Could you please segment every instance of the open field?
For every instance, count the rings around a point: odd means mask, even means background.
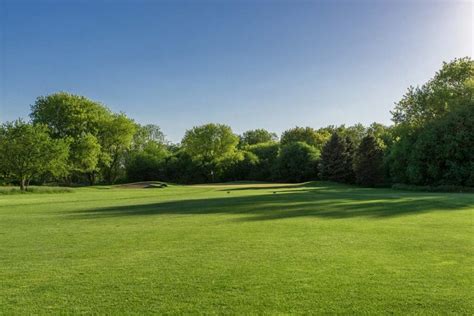
[[[379,189],[367,189],[324,183],[313,182],[299,185],[248,184],[192,186],[171,186],[151,189],[108,187],[78,188],[73,193],[6,195],[0,196],[0,314],[63,313],[243,313],[440,313],[472,314],[474,310],[474,232],[473,228],[474,194],[421,193]]]

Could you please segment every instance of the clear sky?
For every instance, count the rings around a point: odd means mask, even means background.
[[[227,123],[238,133],[255,128],[264,128],[279,133],[296,125],[318,127],[334,124],[370,123],[374,121],[390,124],[389,111],[410,85],[421,84],[431,77],[444,61],[473,54],[473,5],[471,1],[270,1],[266,0],[240,1],[91,1],[0,0],[0,122],[28,116],[30,106],[37,96],[63,91],[84,95],[105,104],[115,111],[122,111],[140,123],[154,123],[160,125],[170,141],[179,141],[187,128],[209,122]]]

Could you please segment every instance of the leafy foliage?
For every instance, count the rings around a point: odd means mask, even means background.
[[[166,159],[169,155],[169,153],[164,146],[153,141],[151,141],[140,151],[136,150],[131,152],[126,162],[126,173],[128,181],[149,181],[159,179],[163,179],[165,176],[165,163]]]
[[[221,166],[222,179],[226,181],[249,180],[254,180],[254,175],[259,164],[259,159],[254,153],[247,151],[241,151],[231,157],[224,160]]]
[[[199,162],[202,170],[209,174],[209,179],[212,181],[216,180],[217,173],[220,168],[220,164],[227,159],[233,159],[236,151],[239,139],[232,131],[229,126],[221,124],[211,124],[213,123],[192,128],[191,130],[187,130],[182,141],[183,150],[194,160]]]
[[[31,116],[33,123],[47,125],[51,136],[56,139],[67,139],[71,144],[70,158],[68,163],[71,173],[86,175],[90,183],[94,183],[99,170],[103,179],[111,183],[115,181],[123,164],[124,155],[131,144],[132,138],[135,133],[135,124],[123,114],[114,114],[106,107],[98,102],[92,101],[84,97],[64,92],[60,92],[43,97],[39,97],[31,108]]]
[[[280,144],[276,143],[262,143],[254,145],[248,147],[247,150],[252,153],[258,158],[258,162],[256,167],[253,171],[251,177],[252,180],[268,181],[273,180],[279,152],[280,148]]]
[[[299,142],[303,142],[314,147],[321,151],[322,147],[329,138],[331,134],[329,131],[323,129],[318,131],[310,127],[296,127],[291,129],[284,131],[281,138],[281,145],[283,146],[292,143]]]
[[[300,182],[317,178],[317,166],[320,154],[318,150],[308,144],[301,142],[297,142],[295,143],[291,143],[282,147],[278,160],[278,178],[283,181],[292,182]]]
[[[114,183],[118,176],[122,166],[124,165],[124,158],[127,151],[131,146],[133,137],[136,130],[136,126],[133,121],[128,118],[123,114],[115,114],[106,121],[104,123],[103,129],[99,138],[101,142],[102,152],[101,167],[105,178],[108,183]]]
[[[244,132],[242,136],[240,138],[240,147],[251,145],[253,145],[263,143],[274,142],[278,141],[278,137],[277,134],[268,131],[264,129],[254,129],[256,130],[251,130]]]
[[[211,171],[212,171],[210,164],[206,164],[199,160],[193,159],[193,157],[183,150],[178,150],[173,155],[169,156],[165,159],[165,173],[164,180],[172,182],[188,184],[193,183],[202,183],[212,181]]]
[[[395,109],[391,112],[396,125],[402,125],[406,128],[412,127],[413,128],[420,127],[431,120],[439,118],[462,104],[471,103],[473,96],[473,91],[471,87],[474,79],[474,63],[469,57],[457,59],[449,63],[444,63],[442,69],[435,74],[434,78],[429,81],[421,87],[410,87],[405,95],[396,105]]]
[[[17,119],[17,121],[9,123],[5,123],[2,127],[0,135],[0,171],[6,178],[15,180],[20,183],[21,190],[26,190],[33,177],[38,177],[49,173],[57,177],[67,175],[67,160],[69,152],[69,147],[66,141],[52,139],[49,135],[47,126],[40,124],[29,124]]]
[[[64,92],[60,92],[51,95],[38,97],[34,105],[31,106],[31,112],[30,116],[34,123],[40,123],[48,126],[51,134],[54,138],[61,138],[70,137],[75,138],[83,135],[89,133],[95,136],[103,129],[102,123],[111,115],[110,110],[101,104],[97,102],[88,99],[84,97]]]
[[[356,178],[356,182],[359,184],[369,186],[376,186],[384,183],[384,152],[382,147],[373,135],[367,135],[362,140],[357,150],[354,160],[354,170]]]
[[[445,63],[440,71],[427,83],[421,87],[415,88],[411,87],[392,112],[393,119],[396,124],[393,130],[395,141],[391,147],[387,160],[391,176],[394,182],[422,185],[474,185],[473,177],[474,163],[473,151],[474,145],[474,110],[474,62],[468,58],[461,58],[449,63]]]
[[[432,184],[439,185],[443,184],[467,186],[474,186],[474,104],[455,110],[448,114],[441,120],[435,120],[427,124],[418,134],[416,139],[411,148],[408,158],[407,176],[410,183],[423,185]]]
[[[76,171],[80,173],[90,173],[94,172],[98,170],[98,165],[101,153],[101,147],[96,137],[89,133],[87,133],[77,138],[77,139],[71,143],[71,152],[75,155],[71,155],[70,159],[71,165],[71,170]]]
[[[392,112],[395,125],[390,127],[375,122],[367,127],[361,124],[332,126],[316,129],[309,127],[297,127],[284,131],[280,143],[276,134],[263,129],[248,130],[239,137],[225,124],[207,124],[187,130],[181,144],[169,144],[159,126],[152,124],[141,126],[122,113],[115,114],[102,104],[77,95],[61,92],[38,98],[31,108],[32,125],[20,121],[5,124],[2,131],[1,177],[3,182],[23,180],[25,186],[33,178],[39,182],[49,179],[60,179],[68,183],[101,182],[156,180],[184,183],[193,183],[238,180],[285,181],[302,181],[316,179],[318,174],[325,180],[374,186],[382,184],[397,183],[426,186],[474,186],[474,65],[472,59],[465,57],[444,64],[431,80],[420,87],[410,87]],[[32,156],[31,171],[11,171],[16,168],[8,156],[16,151],[21,152],[20,157]],[[47,158],[44,163],[38,163],[40,155]],[[32,130],[38,131],[34,136]]]
[[[197,159],[200,159],[207,162],[217,161],[232,153],[236,150],[236,146],[238,142],[238,137],[234,134],[229,126],[221,124],[213,124],[211,123],[187,130],[182,141],[183,148],[188,154]]]

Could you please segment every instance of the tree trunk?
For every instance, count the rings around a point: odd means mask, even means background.
[[[65,184],[68,186],[71,186],[72,180],[71,181],[71,177],[72,176],[68,175],[64,177]]]
[[[90,172],[89,174],[88,172],[88,177],[89,183],[90,185],[94,185],[95,183],[95,174],[94,172]]]
[[[25,180],[26,179],[22,178],[21,177],[20,186],[21,191],[25,191]]]

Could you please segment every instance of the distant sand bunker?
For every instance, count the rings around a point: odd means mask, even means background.
[[[125,188],[135,189],[152,188],[162,188],[167,187],[167,184],[160,182],[152,181],[148,181],[146,182],[141,182],[131,183],[119,185],[116,187]]]

